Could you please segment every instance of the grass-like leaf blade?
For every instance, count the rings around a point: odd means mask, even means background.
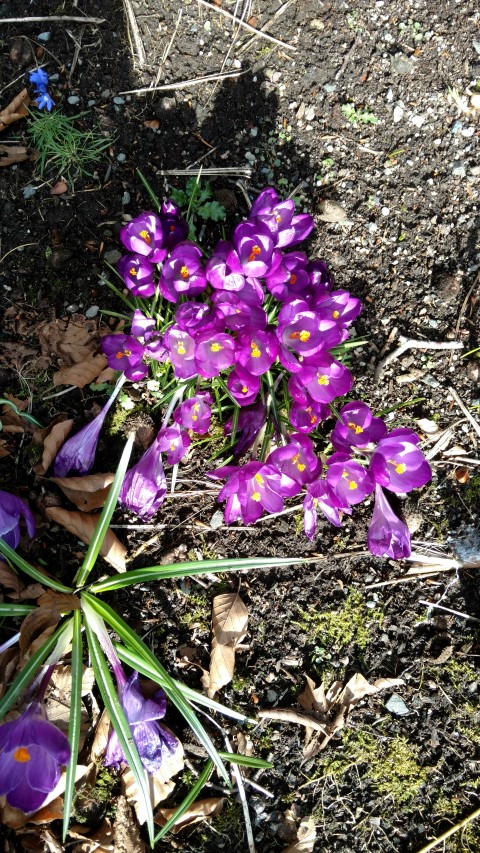
[[[158,212],[160,212],[161,204],[153,189],[141,171],[137,167],[136,171],[144,187],[151,199],[153,204]]]
[[[96,562],[100,549],[116,506],[118,497],[128,465],[133,445],[134,437],[133,432],[129,437],[122,454],[112,485],[96,526],[90,543],[79,571],[75,580],[78,587],[82,586]]]
[[[71,749],[71,759],[67,767],[64,797],[63,837],[63,843],[65,844],[69,823],[74,794],[80,732],[82,706],[81,702],[83,667],[83,650],[81,626],[82,622],[82,614],[79,609],[73,612],[73,630],[71,664],[71,689],[68,737]]]
[[[199,561],[188,561],[180,563],[149,567],[133,570],[93,584],[89,591],[96,593],[101,593],[133,585],[152,581],[186,577],[194,575],[254,569],[265,569],[309,562],[316,562],[318,558],[275,558],[229,558]]]
[[[33,679],[35,674],[43,662],[54,648],[63,635],[70,627],[71,619],[67,619],[57,629],[42,645],[18,674],[3,697],[0,701],[0,721]]]
[[[28,605],[9,603],[0,603],[0,618],[11,617],[28,614],[30,611],[38,609],[36,605]]]
[[[142,657],[146,663],[150,664],[156,673],[156,677],[170,700],[178,709],[214,763],[226,784],[230,786],[229,776],[210,737],[204,729],[191,706],[177,686],[174,680],[155,657],[148,647],[110,606],[88,593],[84,593],[83,597],[123,640],[128,645]]]
[[[218,753],[222,758],[224,760],[237,765],[260,769],[270,769],[274,767],[272,763],[263,759],[252,756],[248,756],[236,753],[224,752],[222,751]]]
[[[213,762],[210,760],[187,795],[166,823],[156,835],[154,839],[155,844],[165,836],[195,800],[208,780],[213,770]]]
[[[177,687],[188,700],[197,704],[207,707],[211,710],[232,718],[241,722],[247,722],[255,725],[258,721],[227,707],[203,694],[185,685],[180,681],[173,679]],[[117,644],[115,649],[119,657],[122,661],[138,671],[146,677],[158,682],[162,686],[157,672],[137,654],[124,646]]]
[[[42,572],[21,557],[0,537],[0,551],[7,558],[9,562],[29,576],[43,585],[59,592],[72,593],[74,590],[50,578]]]
[[[102,652],[98,639],[85,619],[85,631],[96,681],[112,725],[116,733],[128,764],[134,776],[137,786],[139,795],[142,799],[147,817],[147,826],[150,842],[153,847],[154,828],[153,814],[146,772],[141,761],[129,724],[125,716],[112,679],[107,662]]]

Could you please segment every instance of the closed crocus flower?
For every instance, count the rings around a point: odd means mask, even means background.
[[[57,455],[54,464],[54,473],[56,477],[64,477],[73,470],[81,475],[88,474],[93,466],[100,432],[107,414],[114,402],[125,380],[125,375],[122,375],[109,399],[97,416],[77,433],[66,441]]]
[[[312,541],[315,536],[318,513],[319,509],[333,526],[341,527],[341,519],[340,512],[345,512],[350,513],[348,506],[344,506],[339,498],[325,480],[321,479],[308,484],[306,488],[306,495],[303,502],[304,516],[304,527],[305,535]]]
[[[233,237],[233,244],[241,264],[243,272],[246,276],[261,277],[265,275],[270,268],[274,244],[270,231],[263,224],[247,221],[239,224],[236,228]]]
[[[370,552],[376,556],[389,558],[397,560],[407,558],[411,552],[410,534],[407,526],[394,512],[381,487],[378,484],[375,488],[375,503],[372,517],[368,532],[367,542]]]
[[[176,245],[187,237],[189,229],[188,224],[182,216],[179,206],[170,199],[162,204],[160,212],[160,219],[162,223],[164,234],[164,238],[167,249],[171,251]]]
[[[67,764],[70,759],[70,747],[67,737],[54,725],[47,720],[43,707],[40,702],[36,701],[29,705],[20,717],[0,726],[0,795],[6,796],[9,805],[26,813],[37,812],[60,779],[60,767]]]
[[[0,490],[0,536],[10,547],[14,549],[18,546],[20,539],[20,522],[23,517],[29,536],[33,537],[35,533],[35,522],[32,513],[28,506],[23,500],[8,492]]]
[[[157,437],[153,443],[143,455],[137,464],[127,471],[119,495],[119,501],[122,506],[138,515],[144,520],[148,521],[157,511],[164,499],[167,491],[167,484]]]

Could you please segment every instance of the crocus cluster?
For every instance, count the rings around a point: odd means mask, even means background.
[[[324,260],[311,260],[295,247],[311,233],[314,223],[310,214],[296,213],[293,199],[281,200],[273,188],[267,188],[254,200],[247,220],[237,225],[230,240],[221,240],[206,261],[199,246],[187,239],[188,227],[175,203],[168,201],[156,212],[144,212],[120,229],[120,238],[127,252],[117,267],[134,308],[130,329],[101,339],[109,365],[133,381],[144,379],[151,368],[162,387],[175,383],[184,402],[170,409],[152,446],[126,476],[120,495],[120,503],[148,521],[168,494],[162,454],[166,454],[166,464],[176,465],[185,454],[194,436],[208,434],[212,408],[212,392],[234,411],[224,424],[233,462],[208,473],[212,479],[227,479],[218,498],[226,501],[225,522],[254,523],[263,512],[281,512],[285,499],[303,495],[306,535],[313,540],[319,510],[336,526],[358,504],[375,492],[375,508],[368,542],[373,553],[397,557],[410,553],[408,529],[393,511],[384,491],[403,493],[426,483],[431,471],[418,446],[419,438],[412,430],[396,429],[388,434],[386,424],[358,399],[342,407],[331,436],[334,453],[323,466],[310,436],[336,411],[336,400],[352,391],[353,376],[341,359],[351,328],[362,308],[360,300],[335,286]],[[249,451],[251,458],[241,465],[237,464]]]
[[[29,81],[35,88],[35,102],[38,108],[41,109],[45,108],[49,113],[55,104],[47,90],[49,79],[49,74],[40,68],[39,68],[29,74]]]

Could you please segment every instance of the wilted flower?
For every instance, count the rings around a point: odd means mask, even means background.
[[[370,472],[377,483],[393,492],[404,493],[424,485],[431,479],[431,469],[422,452],[417,446],[420,440],[418,435],[410,429],[404,428],[397,428],[379,441],[370,462]]]
[[[234,459],[238,459],[250,449],[265,424],[266,418],[266,407],[262,401],[258,401],[257,403],[243,409],[238,416],[236,430],[236,435],[241,435],[234,449],[233,454]],[[228,436],[232,434],[233,420],[233,416],[224,424],[224,434]]]
[[[367,540],[368,548],[374,556],[387,557],[393,559],[401,559],[406,558],[411,554],[410,534],[407,526],[393,511],[381,487],[378,484],[375,488],[375,504],[371,522],[369,527]]]
[[[153,263],[159,263],[164,260],[167,253],[164,243],[164,233],[162,223],[158,215],[152,212],[143,212],[120,229],[120,238],[126,249],[136,255],[141,255],[147,258]]]
[[[312,541],[315,534],[318,514],[317,507],[334,526],[341,527],[340,511],[349,512],[349,508],[342,505],[342,502],[325,480],[317,480],[307,485],[306,490],[306,495],[303,502],[304,514],[304,527],[305,535]]]
[[[162,462],[161,452],[159,448],[159,441],[158,436],[153,443],[134,466],[127,471],[119,495],[119,501],[122,506],[138,515],[144,520],[149,520],[156,512],[164,500],[167,490],[167,483]]]
[[[0,726],[0,796],[5,796],[9,805],[28,813],[37,811],[57,784],[60,777],[60,767],[69,763],[71,751],[67,737],[54,725],[47,720],[42,704],[36,700],[28,706],[21,716]]]
[[[18,546],[20,539],[20,521],[22,517],[24,518],[29,536],[33,537],[35,533],[35,522],[31,510],[23,500],[8,492],[0,490],[0,536],[13,550]]]
[[[156,721],[165,717],[166,707],[166,699],[164,691],[160,689],[155,692],[153,699],[146,699],[141,692],[139,674],[135,670],[127,680],[119,663],[115,669],[121,705],[131,729],[133,738],[143,765],[149,774],[153,774],[160,769],[163,760],[171,753],[175,751],[178,745],[178,739]],[[112,728],[108,742],[104,762],[104,766],[112,766],[119,771],[121,763],[126,761],[124,753],[116,733]],[[123,678],[119,677],[119,670],[122,671]]]
[[[71,470],[83,475],[88,474],[93,466],[100,432],[107,414],[114,402],[125,380],[125,375],[122,375],[107,402],[97,416],[72,437],[68,439],[57,454],[54,464],[54,473],[56,477],[65,477]]]

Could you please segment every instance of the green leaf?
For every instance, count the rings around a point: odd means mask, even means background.
[[[187,699],[199,705],[205,706],[212,710],[242,722],[247,722],[256,725],[258,721],[248,717],[215,701],[193,689],[188,687],[178,680],[173,679],[177,687]],[[121,645],[115,644],[115,650],[121,660],[147,677],[157,682],[163,686],[163,682],[159,678],[158,674],[140,655]]]
[[[109,591],[155,580],[162,580],[170,578],[179,578],[202,574],[257,569],[265,569],[310,562],[316,562],[318,558],[275,558],[227,558],[215,560],[190,561],[162,566],[147,567],[123,573],[114,577],[94,583],[89,590],[93,593],[97,593]]]
[[[224,206],[214,200],[205,203],[198,207],[196,212],[202,219],[216,222],[225,220],[226,216],[226,212]]]
[[[94,566],[111,519],[115,510],[119,493],[121,488],[128,465],[133,445],[134,435],[132,432],[128,439],[123,452],[111,487],[109,491],[108,496],[97,523],[90,543],[82,564],[75,580],[78,587],[83,586],[88,575]]]
[[[72,593],[75,591],[70,587],[68,587],[50,578],[21,557],[0,537],[0,550],[14,566],[22,570],[26,574],[43,585],[59,592]]]
[[[260,758],[227,752],[218,752],[222,759],[234,764],[249,767],[263,769],[270,769],[275,766],[270,762]]]
[[[141,761],[131,730],[121,705],[106,661],[97,638],[85,619],[85,631],[96,681],[112,725],[116,733],[128,764],[135,778],[139,795],[142,799],[147,816],[147,825],[151,846],[153,846],[154,829],[153,814],[149,790],[149,784],[146,772]]]
[[[187,205],[188,201],[188,197],[186,193],[182,190],[176,189],[171,189],[169,195],[177,205],[183,209]]]
[[[0,721],[33,679],[35,674],[49,654],[54,648],[65,632],[71,628],[71,617],[60,625],[57,629],[42,645],[17,675],[7,692],[0,701]]]
[[[82,621],[82,614],[80,610],[76,610],[73,614],[73,630],[71,664],[71,689],[68,737],[71,749],[71,759],[67,767],[64,797],[63,844],[67,835],[75,787],[75,781],[80,734],[82,703],[83,650],[81,629]]]
[[[213,770],[213,762],[209,761],[196,782],[190,791],[171,817],[157,834],[154,839],[155,844],[165,836],[195,800],[208,780]]]
[[[142,183],[154,205],[159,212],[161,208],[161,204],[153,189],[141,171],[137,167],[136,171]]]
[[[8,603],[0,603],[0,617],[13,617],[21,615],[25,615],[31,611],[37,609],[37,605],[28,605]]]
[[[85,592],[82,596],[110,626],[121,638],[124,642],[140,655],[146,663],[150,665],[156,674],[156,678],[159,682],[170,700],[176,706],[215,764],[218,771],[226,783],[230,785],[229,776],[209,736],[199,721],[191,706],[186,700],[173,679],[160,663],[148,647],[112,608],[104,602],[89,593]]]

